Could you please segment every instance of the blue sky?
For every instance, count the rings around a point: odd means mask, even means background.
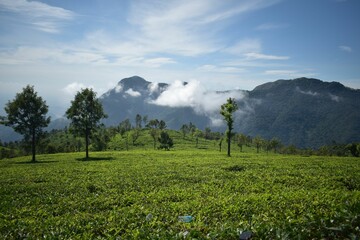
[[[360,88],[360,1],[356,0],[198,0],[161,0],[122,0],[49,0],[39,1],[17,0],[0,0],[0,107],[0,114],[3,114],[3,105],[28,84],[34,85],[36,90],[50,104],[50,112],[57,116],[62,115],[77,90],[86,87],[93,87],[100,95],[114,86],[122,78],[138,75],[152,82],[197,81],[208,90],[244,89],[251,90],[259,84],[280,79],[291,79],[299,77],[313,77],[328,81],[337,81],[353,88]]]

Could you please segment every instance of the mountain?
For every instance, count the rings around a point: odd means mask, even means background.
[[[316,148],[336,142],[341,143],[360,142],[360,90],[348,88],[337,82],[325,82],[317,79],[307,78],[301,78],[290,80],[280,80],[263,84],[250,91],[237,90],[227,91],[215,91],[211,92],[204,90],[200,84],[195,82],[183,83],[179,82],[169,85],[165,83],[153,83],[137,76],[122,79],[116,86],[105,93],[99,98],[108,117],[104,122],[107,126],[115,126],[127,118],[134,124],[136,115],[147,116],[148,120],[156,118],[165,121],[169,129],[179,129],[183,124],[191,122],[201,129],[211,127],[213,131],[225,131],[225,126],[219,113],[220,105],[224,103],[228,97],[236,98],[239,106],[235,119],[235,130],[253,137],[259,135],[266,139],[277,138],[287,145],[293,144],[298,147],[305,147]],[[0,137],[1,141],[9,141],[14,137],[13,130],[0,126],[1,133]],[[62,128],[68,124],[67,119],[57,119],[51,123],[48,129]]]
[[[289,144],[293,144],[300,147],[318,147],[335,142],[340,143],[360,142],[360,90],[348,88],[337,82],[324,82],[317,79],[300,78],[293,80],[280,80],[261,85],[249,92],[249,98],[258,99],[260,103],[255,106],[251,120],[246,123],[246,128],[240,128],[240,130],[252,136],[257,135],[267,138],[277,137],[284,143]]]
[[[348,88],[337,82],[325,82],[317,79],[305,78],[299,78],[292,80],[280,80],[263,84],[250,91],[240,91],[237,99],[239,106],[239,110],[236,116],[236,130],[251,136],[259,135],[267,139],[275,137],[279,139],[285,144],[293,144],[299,147],[312,147],[316,148],[326,144],[360,142],[360,90]],[[104,122],[108,125],[115,125],[127,118],[133,121],[136,114],[147,115],[149,119],[156,118],[165,120],[169,128],[179,129],[182,124],[191,122],[201,129],[208,127],[221,131],[225,130],[225,126],[213,126],[212,118],[222,119],[217,110],[211,113],[205,111],[199,112],[192,102],[188,107],[174,107],[154,104],[155,100],[169,89],[170,85],[151,83],[137,76],[121,80],[115,88],[110,90],[101,97],[104,109],[110,117]],[[205,105],[217,104],[219,106],[224,103],[226,98],[215,104],[214,101],[219,101],[218,96],[222,95],[227,96],[228,92],[213,92],[211,97]],[[195,93],[189,97],[206,98],[208,93]],[[173,94],[177,94],[174,90]]]
[[[135,76],[128,78],[122,79],[115,88],[111,89],[100,97],[104,110],[109,117],[103,121],[107,125],[117,125],[123,120],[128,119],[134,123],[137,114],[148,117],[148,120],[158,118],[156,119],[164,120],[167,124],[168,128],[175,129],[179,129],[182,124],[191,122],[200,127],[206,126],[210,124],[209,119],[205,116],[198,115],[191,107],[175,108],[167,106],[161,106],[151,103],[154,101],[170,86],[164,83],[151,83],[140,77]]]

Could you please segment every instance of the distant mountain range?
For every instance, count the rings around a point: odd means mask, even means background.
[[[309,147],[316,148],[326,144],[360,142],[360,90],[348,88],[337,82],[324,82],[318,79],[302,78],[291,80],[280,80],[263,84],[250,91],[239,90],[210,92],[203,89],[199,82],[182,83],[178,82],[170,85],[163,83],[152,83],[138,76],[122,79],[115,87],[99,97],[109,118],[103,121],[107,126],[116,125],[127,118],[134,122],[136,114],[147,116],[148,120],[155,118],[163,120],[167,123],[168,128],[179,129],[182,124],[191,122],[201,129],[209,127],[216,131],[225,131],[225,126],[219,113],[220,105],[224,103],[228,97],[236,98],[240,109],[236,114],[236,123],[235,130],[251,136],[261,136],[268,139],[275,137],[281,140],[285,145],[293,144],[299,147]],[[61,128],[68,122],[60,119],[52,122],[49,128]],[[12,134],[7,135],[2,126],[0,140],[7,141]]]

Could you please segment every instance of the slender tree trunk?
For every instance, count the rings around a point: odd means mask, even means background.
[[[36,151],[35,147],[36,149],[35,140],[36,140],[35,135],[35,131],[36,130],[32,129],[32,162],[35,162],[36,161],[35,154],[36,156]]]
[[[89,141],[89,130],[87,127],[85,135],[86,150],[86,159],[90,158],[89,157],[88,149]]]
[[[228,136],[228,150],[227,154],[230,158],[230,152],[231,138],[231,132],[229,129]]]

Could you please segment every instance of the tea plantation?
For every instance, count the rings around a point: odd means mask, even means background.
[[[213,148],[204,149],[176,148],[170,151],[151,150],[151,148],[121,151],[90,153],[91,159],[84,161],[84,153],[78,153],[39,155],[37,163],[29,163],[29,157],[0,160],[0,239],[239,239],[240,234],[245,231],[250,231],[253,239],[360,239],[360,159],[350,158],[282,155],[270,153],[257,154],[254,150],[246,149],[241,153],[234,150],[231,158]],[[179,216],[191,216],[191,222],[179,221]]]

